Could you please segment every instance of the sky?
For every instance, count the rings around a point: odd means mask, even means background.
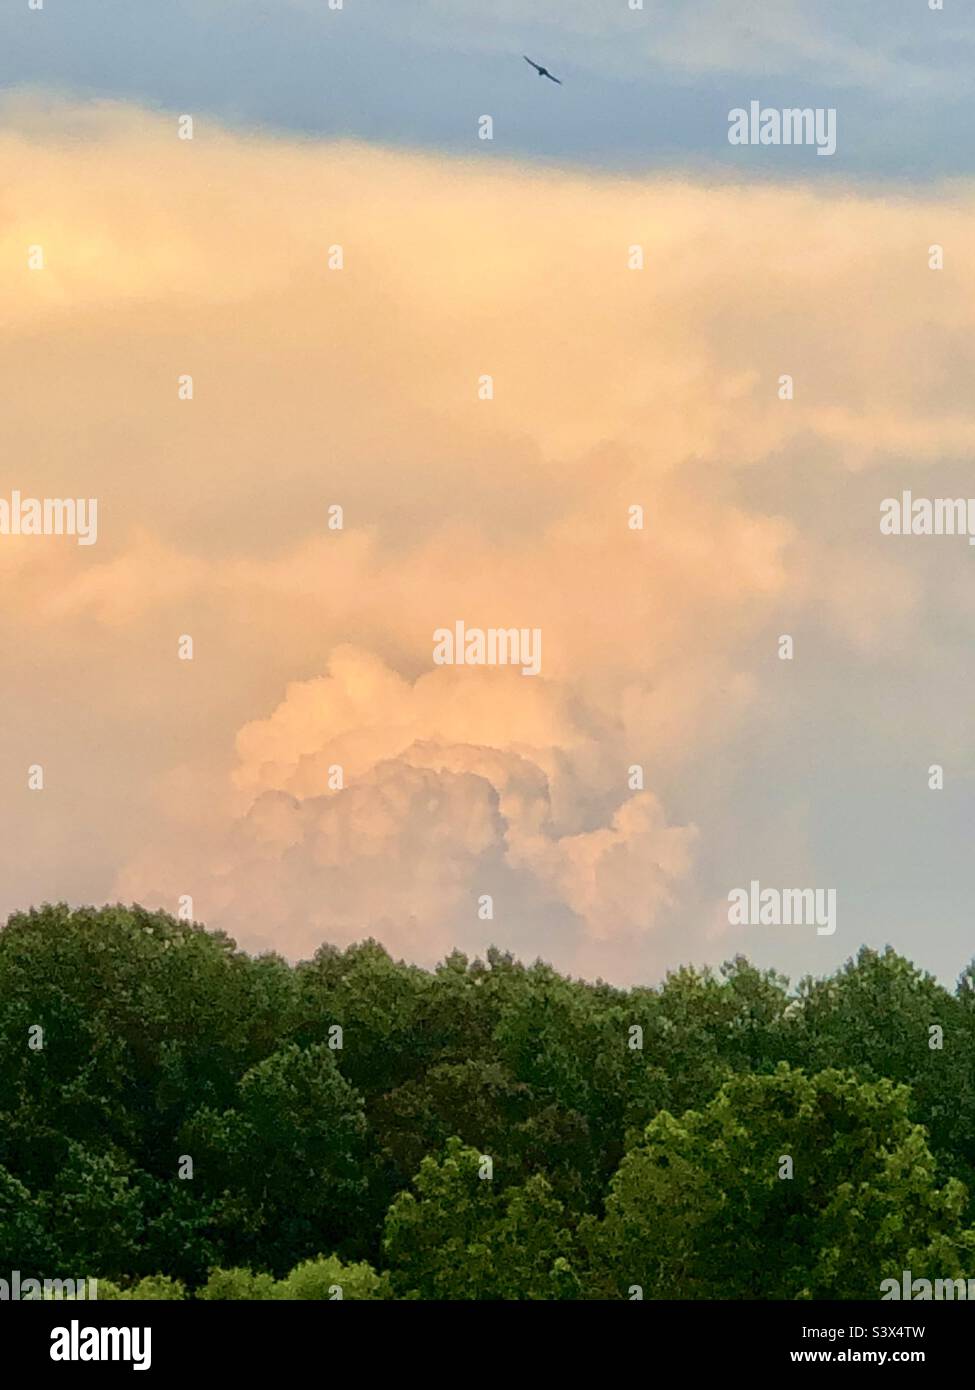
[[[830,971],[864,944],[895,947],[950,982],[973,955],[973,550],[962,536],[884,536],[878,521],[886,497],[969,497],[975,428],[972,132],[966,88],[975,23],[958,1],[869,4],[506,3],[206,0],[163,7],[138,0],[46,0],[40,12],[9,4],[0,15],[0,373],[0,497],[98,498],[98,538],[0,535],[0,915],[43,901],[143,901],[227,929],[245,948],[300,956],[371,935],[420,964],[494,944],[590,978],[651,983],[682,962],[717,963],[739,952],[792,976]],[[728,144],[728,113],[751,102],[836,108],[837,151]],[[539,631],[542,670],[436,664],[433,633],[454,624]],[[750,884],[836,891],[836,930],[728,922],[728,892]],[[563,79],[561,88],[535,76],[525,52]]]
[[[970,75],[975,57],[975,16],[966,0],[945,0],[939,12],[922,0],[643,0],[639,10],[620,0],[346,0],[335,10],[327,0],[44,0],[42,12],[28,12],[28,0],[8,0],[0,12],[0,85],[40,85],[90,99],[106,95],[163,110],[203,110],[245,130],[260,125],[319,138],[347,136],[387,145],[469,154],[473,121],[492,112],[498,124],[491,154],[621,169],[740,167],[740,157],[725,140],[727,111],[754,98],[770,106],[835,106],[843,135],[831,172],[911,181],[971,173],[975,159],[975,116],[970,99]],[[751,150],[750,172],[778,176],[809,172],[807,151]],[[559,102],[543,101],[519,59],[525,52],[565,80]]]

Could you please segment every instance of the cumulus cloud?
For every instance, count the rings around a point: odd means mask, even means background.
[[[544,914],[555,906],[576,932],[598,938],[646,934],[690,867],[694,828],[669,828],[656,797],[643,791],[626,800],[606,789],[605,827],[581,830],[581,790],[593,791],[593,760],[611,755],[573,722],[558,688],[497,670],[470,673],[441,667],[410,684],[370,653],[347,647],[335,652],[327,676],[293,684],[269,718],[247,724],[238,734],[234,784],[242,799],[231,831],[221,838],[217,871],[207,859],[183,860],[182,874],[198,883],[203,908],[272,943],[282,931],[292,949],[311,949],[324,936],[345,941],[361,936],[364,922],[381,923],[387,944],[416,958],[433,960],[457,943],[478,945],[497,904],[498,915],[529,904]],[[124,897],[141,894],[153,856],[128,868],[117,886]],[[492,898],[489,917],[483,916],[485,896]]]

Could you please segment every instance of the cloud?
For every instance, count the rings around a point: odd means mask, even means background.
[[[602,829],[571,831],[579,816],[578,793],[596,750],[566,714],[561,693],[545,683],[533,684],[526,700],[522,677],[497,670],[472,674],[440,668],[409,685],[371,654],[344,647],[335,653],[328,676],[290,685],[286,697],[267,719],[250,723],[238,733],[234,784],[243,795],[240,813],[220,846],[218,870],[205,861],[194,867],[195,907],[274,943],[283,931],[291,950],[311,950],[323,936],[345,942],[361,937],[364,922],[381,923],[389,947],[431,962],[457,944],[481,945],[485,919],[477,914],[484,893],[496,898],[498,914],[512,911],[512,901],[562,905],[582,935],[598,938],[646,934],[690,867],[694,828],[669,828],[656,797],[644,791],[619,803]],[[117,887],[122,896],[140,896],[147,865],[137,864],[123,875]]]
[[[964,259],[974,204],[967,185],[897,201],[850,191],[617,178],[229,133],[199,120],[193,142],[177,140],[175,120],[121,105],[76,107],[8,102],[0,155],[10,194],[0,224],[5,313],[0,350],[7,400],[0,436],[12,483],[26,494],[99,497],[99,544],[83,550],[51,538],[3,539],[0,632],[19,660],[10,676],[4,766],[12,790],[42,749],[53,794],[43,805],[64,834],[83,816],[92,846],[45,895],[118,892],[171,906],[186,892],[207,921],[292,954],[375,930],[416,959],[495,940],[569,964],[616,952],[629,969],[662,969],[695,904],[714,837],[748,820],[729,779],[748,740],[785,722],[777,637],[787,631],[818,653],[820,677],[852,690],[904,648],[936,641],[928,619],[941,579],[878,544],[876,509],[905,453],[919,477],[975,445],[975,408],[957,385],[972,374],[975,271]],[[542,673],[432,666],[433,632],[455,623],[541,629]],[[19,792],[8,791],[0,867],[10,908],[41,883]],[[946,245],[946,271],[927,269],[927,246]],[[27,269],[27,246],[44,246],[45,270]],[[778,399],[782,373],[795,377],[795,400]],[[494,921],[476,916],[481,895],[495,897]],[[194,661],[178,660],[180,636],[194,637]],[[193,375],[193,400],[178,399],[177,378]],[[329,270],[329,248],[340,243],[345,268]],[[344,767],[344,790],[328,787],[331,766]],[[632,246],[643,247],[645,269],[629,270]],[[345,509],[342,531],[327,525],[334,504]],[[493,400],[478,397],[482,375],[494,378]]]

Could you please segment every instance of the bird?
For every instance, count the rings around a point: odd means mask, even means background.
[[[525,55],[522,55],[525,59],[537,72],[540,77],[548,78],[559,85],[562,85],[561,80],[554,76],[544,67],[539,65]]]

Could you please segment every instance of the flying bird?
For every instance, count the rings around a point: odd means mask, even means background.
[[[540,77],[548,78],[559,85],[562,85],[561,80],[554,76],[544,67],[539,65],[525,55],[522,55],[525,59],[537,72]]]

